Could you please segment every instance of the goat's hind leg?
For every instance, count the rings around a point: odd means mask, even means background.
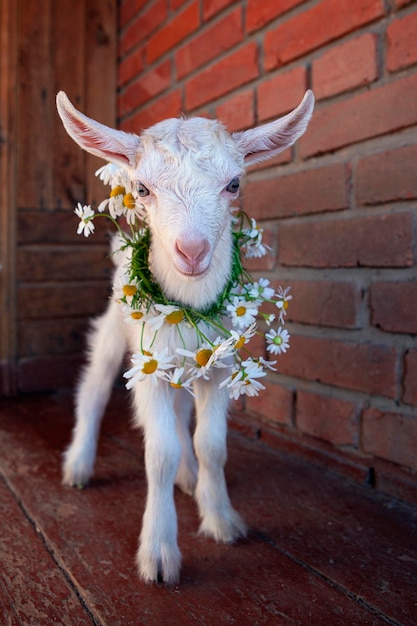
[[[194,453],[190,429],[190,425],[194,403],[192,397],[185,391],[180,390],[175,392],[174,407],[177,419],[176,424],[177,435],[181,445],[181,459],[175,480],[175,484],[185,493],[189,495],[194,495],[198,472],[198,464]]]
[[[64,454],[63,473],[63,483],[74,486],[82,487],[87,484],[93,472],[100,426],[103,414],[111,393],[113,384],[119,370],[125,350],[125,339],[123,335],[123,324],[120,319],[120,305],[112,301],[105,313],[99,318],[93,322],[93,329],[89,337],[89,361],[84,370],[78,388],[76,396],[76,422],[72,436],[72,442]]]

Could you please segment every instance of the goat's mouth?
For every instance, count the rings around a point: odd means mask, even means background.
[[[180,267],[176,264],[175,266],[178,272],[182,275],[188,278],[194,278],[198,279],[203,277],[208,271],[209,265],[205,266],[185,267]]]

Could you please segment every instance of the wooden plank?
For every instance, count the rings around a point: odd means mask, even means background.
[[[67,93],[73,103],[79,106],[84,100],[86,53],[84,28],[85,12],[85,0],[62,0],[52,4],[52,45],[54,53],[52,61],[53,72],[52,95],[54,111],[53,118],[53,143],[51,147],[54,157],[53,183],[54,187],[54,206],[64,208],[73,208],[77,202],[84,203],[87,196],[87,183],[85,172],[86,153],[68,136],[56,111],[55,104],[55,96],[58,91],[63,90]]]
[[[51,0],[20,0],[19,63],[19,104],[18,113],[19,117],[18,132],[18,177],[17,200],[19,208],[26,207],[53,207],[52,183],[53,169],[53,153],[51,149],[53,138],[53,121],[51,71]]]
[[[0,460],[0,467],[44,537],[99,624],[196,624],[207,625],[224,623],[344,626],[348,624],[387,624],[384,612],[374,610],[332,580],[327,580],[312,568],[306,560],[298,561],[256,530],[251,532],[247,541],[231,546],[216,543],[196,535],[198,517],[194,501],[183,494],[175,494],[179,519],[179,541],[183,556],[182,584],[173,588],[142,584],[137,578],[134,562],[146,484],[142,457],[137,454],[142,444],[138,433],[130,431],[125,402],[110,409],[104,423],[104,434],[100,442],[96,476],[89,489],[81,492],[60,486],[60,452],[69,439],[73,419],[64,397],[61,404],[37,397],[30,402],[4,405],[0,410],[0,447],[7,451]],[[291,524],[291,512],[298,509],[306,513],[303,498],[295,497],[292,491],[300,476],[309,475],[305,465],[285,459],[265,448],[255,453],[253,444],[236,443],[236,437],[230,439],[228,473],[231,497],[238,508],[250,509],[250,519],[255,529],[285,524],[288,534],[298,532]],[[338,534],[339,526],[329,527],[326,522],[325,533],[318,527],[312,528],[321,546],[325,546],[328,533]],[[392,531],[411,529],[410,517],[391,516]],[[274,486],[278,476],[282,476],[283,490],[278,498],[270,498],[270,488]],[[374,530],[369,548],[378,551],[378,529]],[[251,488],[255,495],[247,506],[242,498]],[[394,588],[400,589],[401,582],[392,578]],[[323,490],[329,476],[322,472]],[[346,491],[343,487],[338,498],[345,498]],[[311,485],[309,480],[303,485],[307,490]],[[350,546],[355,555],[356,543]],[[285,513],[280,512],[286,502]]]
[[[0,583],[0,613],[2,625],[41,624],[74,624],[91,625],[91,620],[82,607],[73,590],[68,584],[44,545],[40,536],[19,506],[17,502],[4,483],[0,479],[0,548],[1,560]]]
[[[52,283],[37,285],[19,285],[17,296],[18,306],[18,320],[35,319],[43,319],[94,316],[104,311],[110,292],[108,283],[89,282],[83,283]]]
[[[26,356],[47,355],[53,356],[69,353],[77,353],[84,352],[86,348],[86,335],[90,325],[90,318],[66,318],[61,319],[39,320],[27,320],[19,324],[18,343],[18,349],[19,353],[22,357]]]
[[[95,246],[90,243],[90,245],[69,246],[64,249],[60,246],[26,246],[19,249],[17,256],[17,275],[18,281],[25,282],[59,281],[86,280],[110,280],[111,269],[113,265],[109,257],[109,251],[107,246]]]
[[[89,0],[86,5],[85,34],[86,41],[85,76],[86,83],[85,98],[85,113],[90,117],[112,127],[116,127],[116,99],[117,83],[116,74],[117,44],[117,0]],[[103,186],[101,182],[95,175],[95,171],[105,162],[88,154],[86,165],[86,175],[88,183],[87,203],[97,205],[103,198]]]
[[[17,149],[16,124],[17,98],[16,68],[17,64],[17,27],[19,3],[13,0],[7,0],[0,3],[0,166],[0,257],[1,261],[0,276],[0,395],[12,395],[15,390],[14,370],[16,354],[16,315],[15,266],[16,230],[16,171]]]
[[[103,218],[95,220],[95,229],[94,234],[87,240],[81,235],[77,235],[78,218],[74,215],[73,211],[44,211],[36,209],[32,210],[21,210],[18,214],[18,229],[17,236],[19,245],[30,244],[76,244],[90,246],[99,243],[104,243],[108,244],[110,237],[114,232],[113,226],[109,226],[109,221]],[[101,197],[104,199],[105,195]]]

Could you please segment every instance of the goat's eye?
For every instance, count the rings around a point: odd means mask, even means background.
[[[240,184],[240,180],[238,177],[234,177],[229,183],[226,188],[226,191],[230,193],[237,193],[239,189]]]
[[[150,193],[146,186],[141,183],[138,183],[137,186],[137,191],[139,196],[142,197],[148,196]]]

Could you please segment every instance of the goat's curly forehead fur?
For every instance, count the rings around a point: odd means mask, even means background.
[[[141,151],[145,154],[150,150],[157,150],[164,153],[165,158],[177,160],[183,158],[187,155],[192,156],[194,162],[213,161],[214,156],[223,155],[225,159],[233,159],[240,167],[243,163],[243,156],[238,149],[237,144],[219,121],[196,117],[187,119],[182,118],[165,120],[144,131],[141,137]]]

